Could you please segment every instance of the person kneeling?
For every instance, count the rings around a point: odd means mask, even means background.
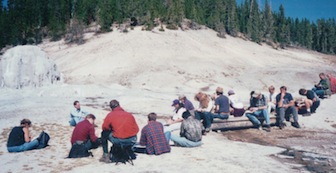
[[[71,150],[69,154],[69,158],[71,158],[86,157],[92,155],[87,151],[93,149],[98,148],[98,147],[100,143],[98,137],[95,135],[94,122],[96,118],[93,114],[90,114],[86,116],[85,120],[78,123],[75,127],[72,134],[71,141],[72,146]]]
[[[184,120],[183,121],[181,125],[180,136],[175,135],[171,135],[171,139],[174,143],[176,146],[187,147],[197,147],[203,144],[202,143],[201,141],[202,139],[202,125],[200,121],[191,116],[190,112],[189,111],[185,111],[182,116]]]

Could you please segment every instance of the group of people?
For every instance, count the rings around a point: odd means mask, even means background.
[[[286,125],[284,121],[290,121],[290,116],[293,116],[292,127],[300,128],[298,121],[298,114],[303,108],[309,113],[315,113],[320,104],[320,99],[335,92],[335,85],[331,81],[335,82],[336,80],[321,73],[320,76],[321,80],[312,90],[300,89],[298,93],[308,98],[296,102],[285,86],[280,86],[280,91],[277,95],[273,86],[269,86],[269,95],[267,96],[258,91],[252,91],[250,94],[250,105],[245,109],[243,103],[233,90],[229,90],[226,96],[222,87],[217,87],[216,91],[214,95],[210,95],[203,92],[198,92],[194,98],[199,104],[198,108],[195,108],[190,100],[184,95],[180,95],[172,104],[174,111],[172,115],[167,121],[163,122],[157,121],[157,114],[153,112],[148,114],[148,123],[142,128],[139,142],[137,144],[137,135],[140,129],[133,115],[122,108],[117,100],[111,100],[109,105],[112,111],[107,114],[102,125],[101,137],[99,139],[95,133],[95,123],[96,117],[81,108],[79,101],[73,102],[74,108],[70,114],[70,119],[69,124],[75,127],[72,134],[71,141],[71,145],[83,145],[88,150],[94,149],[101,145],[103,152],[100,162],[110,163],[111,159],[109,155],[108,140],[114,145],[135,147],[140,146],[144,148],[143,153],[158,155],[170,152],[170,140],[177,146],[186,147],[196,147],[202,145],[202,136],[209,132],[214,119],[228,119],[230,115],[237,117],[245,115],[252,123],[256,128],[271,132],[270,113],[275,111],[277,118],[277,124],[280,129],[284,129]],[[7,147],[9,152],[18,152],[33,149],[37,146],[38,140],[31,140],[28,129],[32,125],[29,119],[23,119],[20,126],[13,128],[9,136]]]

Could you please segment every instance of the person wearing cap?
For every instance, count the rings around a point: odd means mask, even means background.
[[[239,117],[243,115],[245,111],[244,106],[239,97],[235,94],[234,90],[229,90],[228,92],[228,96],[230,103],[230,114],[234,116],[235,117]]]
[[[265,131],[270,132],[270,118],[267,107],[268,107],[267,100],[265,96],[259,91],[253,91],[255,92],[251,92],[250,106],[248,110],[249,110],[246,114],[246,115],[248,118],[252,123],[252,124],[260,130],[262,129],[262,125],[258,118],[256,117],[263,117],[265,121],[266,124]]]
[[[28,119],[24,119],[20,121],[20,126],[17,126],[12,129],[9,135],[7,143],[7,148],[8,152],[21,152],[34,149],[39,145],[39,143],[38,139],[32,140],[31,141],[31,136],[29,132],[29,128],[31,127],[31,121]]]
[[[284,122],[285,116],[287,121],[291,120],[290,119],[290,114],[294,115],[293,116],[294,122],[292,122],[292,126],[298,128],[300,128],[300,126],[298,122],[298,114],[297,110],[295,106],[295,103],[291,94],[287,92],[287,87],[285,86],[281,86],[280,88],[280,92],[276,97],[276,110],[278,118],[277,121],[278,125],[280,129],[283,129],[286,125]]]
[[[122,108],[117,100],[111,100],[110,102],[110,106],[112,110],[105,118],[102,127],[101,139],[103,151],[103,155],[101,159],[99,161],[107,163],[110,163],[111,161],[108,155],[108,139],[114,145],[134,146],[137,140],[137,133],[139,132],[139,128],[135,120],[134,116],[130,113],[127,112]]]
[[[180,129],[181,123],[183,120],[182,115],[186,110],[183,105],[179,100],[175,99],[172,104],[173,105],[170,105],[174,107],[173,116],[169,119],[168,120],[164,127],[164,130],[165,132],[170,131],[175,131]]]
[[[213,115],[212,113],[212,118],[227,119],[229,118],[230,110],[229,98],[227,96],[223,95],[223,88],[219,87],[217,87],[216,91],[215,108]]]
[[[74,129],[72,135],[71,139],[71,143],[72,145],[79,144],[84,144],[86,149],[88,150],[97,148],[99,144],[98,138],[95,134],[95,131],[94,124],[96,117],[92,114],[88,114],[85,119],[85,120],[78,123]]]
[[[80,122],[84,120],[85,120],[86,115],[90,114],[89,113],[81,108],[80,102],[76,100],[73,104],[74,108],[71,110],[70,115],[70,119],[69,123],[71,126],[75,126]]]
[[[174,143],[176,146],[187,147],[197,147],[203,144],[202,143],[201,141],[202,139],[202,125],[200,121],[196,119],[192,116],[191,115],[189,111],[185,111],[182,116],[184,120],[183,121],[181,125],[180,131],[180,135],[179,136],[174,134],[171,135],[171,139]]]
[[[181,103],[182,103],[186,110],[187,110],[192,114],[190,115],[195,116],[195,109],[191,101],[187,99],[187,98],[186,96],[182,94],[183,95],[179,95],[179,99]]]
[[[268,92],[269,90],[268,103],[268,112],[269,114],[274,111],[276,110],[276,96],[277,94],[275,92],[275,88],[272,84],[270,87],[269,85]]]

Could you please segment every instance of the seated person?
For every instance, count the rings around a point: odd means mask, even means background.
[[[71,139],[71,143],[72,145],[79,144],[84,144],[86,149],[88,150],[97,148],[99,144],[98,137],[95,135],[94,122],[96,118],[93,114],[88,114],[85,119],[85,120],[78,123],[74,129],[72,135]]]
[[[21,120],[20,126],[17,126],[12,129],[9,135],[7,143],[7,148],[8,152],[21,152],[34,149],[39,145],[39,143],[38,139],[32,140],[29,132],[29,128],[31,127],[31,121],[28,119],[25,119]]]
[[[173,101],[172,106],[174,107],[173,116],[169,119],[168,120],[164,127],[164,130],[165,132],[170,131],[175,131],[180,129],[181,123],[183,120],[182,115],[186,110],[183,105],[183,104],[178,101],[177,99]]]
[[[276,109],[276,96],[277,94],[275,92],[275,88],[272,84],[268,89],[269,90],[268,103],[268,111],[269,115],[270,113],[275,111]]]
[[[182,103],[184,108],[190,112],[192,116],[196,116],[195,115],[194,113],[195,109],[191,101],[187,99],[185,95],[181,94],[183,95],[179,95],[180,104],[181,103]]]
[[[181,125],[180,134],[179,136],[174,134],[171,135],[171,139],[174,143],[176,146],[187,147],[197,147],[203,144],[202,143],[201,141],[202,139],[202,125],[200,121],[191,116],[190,112],[188,111],[187,111],[183,113],[183,119],[184,119]]]
[[[317,108],[318,108],[320,104],[320,100],[316,94],[312,90],[300,89],[299,92],[300,95],[305,96],[308,98],[304,100],[304,104],[306,108],[306,109],[310,109],[310,113],[315,113]]]
[[[265,131],[270,132],[270,118],[267,107],[268,106],[266,97],[258,91],[254,91],[251,95],[250,104],[249,111],[246,112],[246,116],[247,116],[254,126],[261,130],[262,129],[262,125],[260,121],[256,118],[262,116],[264,119],[266,123],[266,126]]]
[[[71,110],[70,115],[70,119],[69,124],[72,126],[76,126],[77,124],[85,119],[86,115],[90,114],[82,109],[81,108],[79,101],[74,101],[73,106],[74,104],[74,108]]]
[[[327,76],[330,82],[330,89],[333,95],[334,94],[336,93],[336,78],[330,74],[327,74]]]
[[[283,87],[280,87],[280,92],[276,97],[277,109],[276,107],[278,119],[277,122],[279,126],[280,129],[284,129],[284,128],[286,124],[284,122],[286,116],[286,120],[289,121],[290,119],[289,115],[292,114],[293,116],[294,121],[292,124],[293,127],[300,128],[300,126],[298,122],[298,114],[293,98],[291,94],[287,92],[287,88],[285,86],[281,86]]]
[[[330,82],[329,80],[324,73],[320,73],[319,75],[320,79],[320,82],[318,84],[317,83],[313,89],[312,87],[312,91],[314,91],[320,98],[324,98],[325,95],[331,95],[330,86]]]
[[[159,122],[156,121],[157,116],[155,113],[152,113],[148,114],[148,124],[141,129],[140,145],[145,146],[145,153],[146,153],[150,155],[154,154],[157,155],[170,152],[170,147],[169,143],[170,137],[170,133],[169,131],[165,134],[163,130],[163,125]]]
[[[110,106],[112,110],[105,118],[102,126],[101,141],[102,141],[103,155],[102,157],[99,161],[107,163],[111,163],[112,162],[109,157],[108,152],[108,141],[112,142],[113,145],[121,146],[134,146],[137,140],[137,134],[139,130],[139,128],[135,120],[134,116],[130,113],[127,112],[122,108],[117,100],[111,100],[110,102]]]
[[[213,115],[212,113],[212,118],[227,119],[229,118],[230,110],[229,98],[227,96],[223,95],[223,88],[219,87],[218,86],[216,90],[215,107]]]
[[[195,112],[195,118],[201,121],[204,127],[206,133],[210,131],[210,129],[212,121],[211,111],[213,107],[213,102],[211,98],[208,94],[201,92],[200,92],[195,95],[194,99],[199,102],[199,107]]]
[[[233,90],[229,90],[228,92],[228,96],[230,103],[230,114],[234,116],[235,117],[239,117],[243,115],[245,111],[244,106],[240,99],[235,93]]]

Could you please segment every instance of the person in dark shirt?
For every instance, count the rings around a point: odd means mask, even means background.
[[[215,114],[212,114],[212,118],[227,119],[229,118],[230,110],[230,105],[229,98],[227,96],[223,95],[223,88],[219,87],[217,87],[216,92],[217,98],[215,100]]]
[[[94,122],[96,118],[93,114],[88,114],[85,119],[77,124],[74,129],[72,135],[71,139],[71,143],[72,145],[85,143],[84,144],[87,150],[93,149],[98,147],[99,144],[98,137],[95,135]]]
[[[21,120],[20,126],[17,126],[12,129],[9,135],[7,143],[7,148],[8,152],[21,152],[34,149],[39,145],[39,143],[38,139],[32,140],[31,142],[31,137],[29,131],[30,126],[31,128],[31,121],[28,119],[25,119]]]
[[[305,105],[307,109],[310,109],[310,113],[315,113],[317,108],[318,108],[320,104],[320,100],[317,95],[316,93],[311,90],[307,90],[302,88],[302,89],[299,90],[299,94],[303,96],[305,96],[308,98],[305,101]]]
[[[170,131],[166,132],[168,134],[166,135],[165,134],[163,129],[163,125],[159,122],[156,121],[157,116],[155,113],[151,113],[149,114],[148,115],[148,124],[141,129],[140,145],[146,146],[146,153],[151,155],[152,154],[159,155],[161,154],[170,152],[171,149],[169,145],[169,139],[165,136],[171,136],[170,135]]]
[[[277,115],[279,118],[278,120],[279,128],[282,129],[284,128],[286,124],[284,123],[285,115],[287,118],[288,116],[287,121],[289,121],[289,115],[292,114],[293,116],[294,121],[292,124],[293,127],[300,128],[300,126],[298,122],[298,114],[293,98],[291,94],[287,92],[287,88],[285,86],[281,86],[283,87],[280,87],[280,92],[276,97],[276,109]]]

